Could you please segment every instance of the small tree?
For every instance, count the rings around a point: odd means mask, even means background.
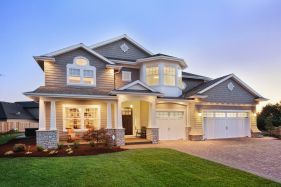
[[[272,134],[272,130],[274,129],[273,120],[272,121],[273,118],[271,114],[270,116],[266,117],[265,122],[265,127],[267,131],[268,131],[271,136]]]
[[[278,103],[274,104],[269,104],[264,107],[263,107],[262,111],[258,114],[257,119],[257,125],[260,130],[267,130],[265,126],[266,126],[266,118],[270,116],[271,116],[271,121],[273,126],[276,127],[281,126],[281,103]]]

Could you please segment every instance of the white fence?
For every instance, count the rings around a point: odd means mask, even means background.
[[[25,128],[38,128],[38,123],[24,122],[0,122],[0,133],[4,133],[9,131],[13,129],[17,129],[20,132],[24,132],[25,130]]]

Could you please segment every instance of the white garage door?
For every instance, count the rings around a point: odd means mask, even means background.
[[[243,137],[250,136],[250,125],[249,114],[248,112],[226,111],[207,111],[203,113],[204,134],[204,138],[207,139],[211,139],[230,138]]]
[[[159,139],[162,140],[172,140],[185,139],[185,128],[186,124],[185,115],[184,111],[157,111],[157,124],[159,128]]]

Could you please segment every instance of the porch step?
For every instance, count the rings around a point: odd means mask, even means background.
[[[144,139],[132,138],[133,139],[129,138],[125,140],[125,145],[130,145],[145,144],[152,144],[152,141]]]

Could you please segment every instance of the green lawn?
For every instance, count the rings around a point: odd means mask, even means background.
[[[140,149],[95,156],[77,157],[43,158],[28,158],[0,159],[0,186],[80,186],[170,186],[249,186],[281,186],[281,185],[245,172],[234,169],[218,164],[192,156],[169,149]]]
[[[18,136],[24,134],[22,133],[12,133],[10,134],[4,134],[0,135],[0,145],[4,144],[17,137]]]

